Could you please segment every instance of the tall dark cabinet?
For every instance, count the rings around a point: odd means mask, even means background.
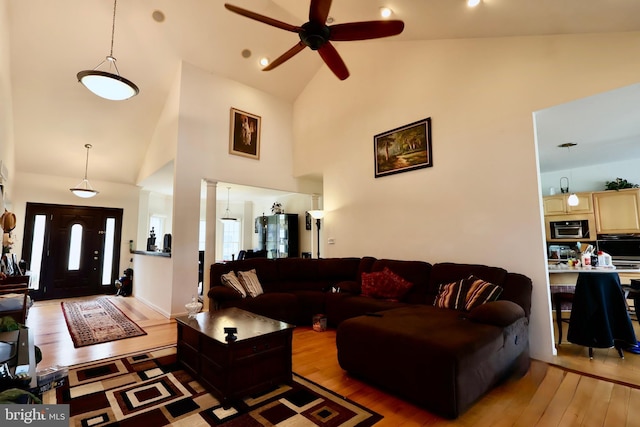
[[[271,216],[259,217],[256,220],[256,225],[259,235],[259,249],[266,249],[268,258],[276,258],[299,257],[299,245],[298,214],[276,214]]]

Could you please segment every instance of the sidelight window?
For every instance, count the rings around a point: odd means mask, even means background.
[[[79,270],[80,266],[80,259],[81,255],[83,227],[79,224],[74,224],[71,228],[70,242],[69,247],[68,266],[68,270],[74,271]]]
[[[105,236],[102,275],[102,280],[101,284],[104,286],[111,285],[113,264],[114,247],[115,237],[115,218],[107,218],[105,226]]]
[[[40,289],[40,278],[41,266],[43,257],[45,237],[46,215],[35,215],[34,218],[33,235],[31,245],[31,262],[30,271],[31,277],[30,282],[33,289]]]

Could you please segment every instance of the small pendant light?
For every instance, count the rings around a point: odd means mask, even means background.
[[[566,177],[562,177],[560,180],[561,193],[569,193],[569,179]],[[573,207],[579,205],[579,198],[575,193],[571,193],[567,200],[568,205]],[[558,147],[562,148],[566,148],[569,152],[570,148],[577,145],[577,143],[569,142],[558,145]],[[563,184],[563,179],[566,180],[566,187],[563,187],[562,182]]]
[[[87,149],[84,178],[75,188],[71,188],[70,191],[75,195],[82,198],[89,198],[93,197],[98,194],[98,191],[94,190],[90,184],[87,178],[89,152],[89,150],[92,146],[91,144],[84,144],[85,148]]]
[[[229,195],[230,187],[227,187],[228,190],[227,207],[225,211],[224,215],[221,219],[220,217],[220,221],[224,222],[228,222],[237,221],[237,218],[232,217],[229,208]]]

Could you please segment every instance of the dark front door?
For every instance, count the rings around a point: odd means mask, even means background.
[[[108,293],[113,290],[113,285],[119,269],[119,256],[122,213],[122,209],[58,205],[36,204],[28,203],[26,211],[23,257],[27,262],[32,276],[33,297],[42,299],[61,298]]]

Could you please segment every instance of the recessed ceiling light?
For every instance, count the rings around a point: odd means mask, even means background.
[[[263,58],[260,58],[259,62],[261,66],[265,67],[270,64],[269,58],[265,57],[261,57]]]
[[[482,0],[467,0],[467,5],[470,7],[475,7],[479,5],[481,1]]]
[[[380,10],[380,14],[382,18],[388,18],[392,15],[393,11],[389,8],[387,7],[381,7]]]
[[[157,22],[162,22],[165,20],[165,16],[163,12],[159,10],[155,10],[152,14],[152,18]]]

